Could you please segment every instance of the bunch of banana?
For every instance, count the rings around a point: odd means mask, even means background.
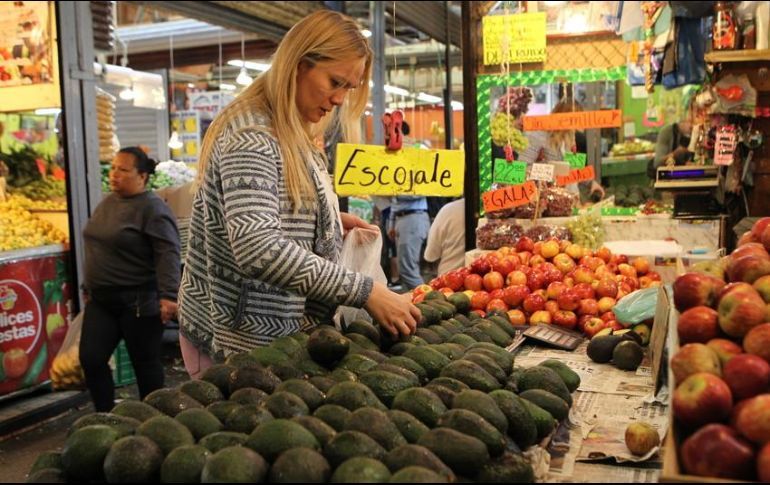
[[[49,373],[54,389],[60,390],[81,388],[84,384],[84,375],[80,364],[78,352],[78,346],[72,346],[70,349],[57,355],[52,364]]]

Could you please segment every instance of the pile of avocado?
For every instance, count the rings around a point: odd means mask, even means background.
[[[88,414],[73,424],[62,450],[42,453],[30,471],[29,482],[79,481],[190,483],[204,482],[344,483],[381,482],[430,483],[460,481],[501,482],[533,482],[533,468],[520,451],[542,442],[569,413],[573,393],[581,383],[577,374],[559,361],[551,360],[530,368],[516,367],[513,356],[503,348],[510,343],[515,333],[505,312],[492,312],[485,319],[469,312],[470,303],[466,295],[431,292],[419,306],[423,317],[415,335],[395,340],[368,321],[354,321],[341,333],[331,326],[276,339],[269,346],[234,355],[206,370],[201,379],[153,392],[142,401],[124,400],[107,413]]]
[[[655,198],[655,190],[651,187],[646,187],[638,185],[629,186],[621,184],[609,187],[605,190],[605,196],[608,197],[614,194],[615,198],[615,205],[623,207],[637,207],[643,204],[649,200]]]
[[[650,329],[646,324],[639,324],[632,328],[614,331],[610,329],[605,329],[598,333],[591,339],[587,348],[587,354],[595,363],[612,363],[616,367],[622,370],[636,371],[645,356],[643,346],[649,345]]]

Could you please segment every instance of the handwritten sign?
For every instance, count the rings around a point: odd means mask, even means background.
[[[581,169],[575,169],[570,171],[569,175],[563,176],[557,176],[556,182],[558,186],[564,186],[578,183],[589,180],[593,180],[595,177],[595,172],[593,166],[590,165]]]
[[[539,116],[523,116],[523,127],[525,131],[545,131],[568,130],[576,130],[598,128],[607,128],[620,127],[622,123],[622,115],[620,110],[603,110],[599,111],[592,111],[561,113]]]
[[[546,61],[546,16],[544,12],[510,15],[489,15],[482,18],[483,52],[485,65],[494,65],[503,63],[504,61],[521,63],[542,62]]]
[[[534,180],[539,181],[550,182],[554,180],[554,165],[546,163],[533,163],[531,171],[530,170],[529,180]]]
[[[734,155],[737,143],[736,142],[736,133],[732,131],[726,131],[720,130],[716,135],[714,158],[714,164],[717,165],[730,166],[734,161]]]
[[[492,191],[486,192],[482,195],[485,212],[493,212],[501,210],[513,208],[523,205],[529,204],[537,195],[537,187],[533,181],[528,181],[523,184],[515,185]]]
[[[376,145],[338,144],[336,153],[335,186],[336,193],[341,196],[368,195],[384,195],[458,196],[463,194],[464,186],[464,152],[457,150],[426,150],[415,148],[406,148],[396,151],[387,151],[384,146]]]
[[[523,184],[526,180],[526,170],[527,166],[526,162],[509,162],[504,159],[495,159],[494,170],[494,182],[506,184]]]
[[[583,153],[566,153],[564,156],[566,163],[567,161],[572,169],[577,169],[584,168],[586,164],[587,159],[587,155]]]

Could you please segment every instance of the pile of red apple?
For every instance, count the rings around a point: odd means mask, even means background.
[[[552,324],[571,329],[578,329],[590,337],[605,328],[622,329],[624,325],[618,322],[612,310],[618,300],[637,289],[661,285],[660,276],[650,269],[649,262],[644,258],[636,258],[631,261],[625,256],[612,254],[605,246],[594,252],[569,241],[553,239],[536,243],[527,237],[521,237],[515,247],[502,247],[475,260],[471,265],[439,276],[426,285],[417,288],[413,294],[413,301],[418,304],[429,290],[438,290],[448,295],[457,292],[464,292],[470,299],[472,312],[485,316],[490,310],[506,311],[513,325],[536,324]]]
[[[674,301],[680,313],[677,330],[682,347],[672,358],[671,365],[676,383],[672,404],[676,421],[689,433],[681,448],[682,463],[686,473],[723,478],[770,481],[770,253],[770,217],[757,222],[749,233],[741,238],[738,248],[707,273],[688,273],[679,277],[674,284]]]

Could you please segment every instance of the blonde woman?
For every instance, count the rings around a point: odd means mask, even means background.
[[[351,215],[339,213],[337,199],[328,176],[325,157],[314,141],[326,131],[331,120],[338,120],[346,141],[357,142],[359,121],[368,99],[372,52],[355,22],[342,14],[323,10],[304,18],[287,33],[275,53],[271,66],[214,120],[203,141],[199,172],[199,187],[194,200],[187,257],[181,285],[179,314],[182,348],[188,370],[195,377],[210,363],[208,356],[219,361],[227,355],[270,343],[274,339],[330,321],[337,305],[364,307],[385,330],[394,336],[413,333],[420,313],[407,299],[364,275],[352,272],[337,264],[344,233],[355,227],[380,230]]]

